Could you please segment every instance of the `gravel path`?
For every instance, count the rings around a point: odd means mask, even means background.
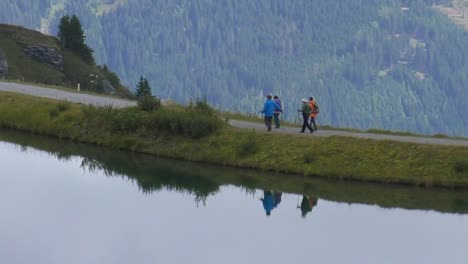
[[[455,146],[468,147],[468,140],[456,139],[450,139],[429,137],[409,136],[403,136],[383,134],[362,133],[330,130],[319,130],[311,134],[307,132],[303,134],[298,134],[302,126],[301,124],[296,127],[282,127],[278,129],[273,128],[272,133],[281,133],[303,135],[303,136],[320,137],[338,136],[379,140],[384,140],[422,144],[440,145]],[[253,129],[257,131],[265,131],[267,134],[265,124],[234,120],[230,120],[229,123],[234,127],[248,129]]]
[[[41,87],[36,86],[4,82],[0,82],[0,91],[4,91],[20,93],[59,100],[64,100],[76,103],[90,104],[100,106],[112,105],[113,107],[122,108],[136,105],[135,101],[121,99],[103,96],[93,95]],[[422,144],[443,145],[468,147],[468,140],[456,139],[450,139],[427,137],[403,136],[382,134],[362,133],[341,131],[329,130],[319,130],[312,134],[299,134],[300,126],[295,127],[283,127],[279,129],[273,129],[272,133],[279,133],[294,134],[306,136],[319,137],[338,136],[358,138],[378,140],[386,140]],[[234,127],[246,129],[252,129],[258,131],[267,131],[264,124],[258,123],[235,120],[230,120],[229,124]]]
[[[59,100],[63,100],[75,103],[80,103],[101,106],[112,105],[113,107],[120,108],[135,106],[136,102],[128,100],[109,97],[105,96],[101,96],[82,93],[61,90],[41,87],[30,85],[20,84],[5,82],[0,82],[0,91],[14,92],[19,93],[48,98]]]

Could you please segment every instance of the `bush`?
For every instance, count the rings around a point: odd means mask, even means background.
[[[142,111],[151,112],[158,110],[161,106],[161,100],[152,96],[142,96],[138,98],[138,105],[139,107]]]
[[[454,165],[453,164],[453,169],[454,167],[455,172],[459,173],[468,172],[468,161],[456,161]]]
[[[70,103],[66,102],[61,102],[57,104],[57,109],[59,112],[63,112],[68,110],[69,108],[70,110],[71,105],[70,107]]]
[[[257,141],[255,132],[250,132],[252,133],[247,134],[244,138],[240,140],[239,144],[237,146],[237,153],[240,157],[244,157],[257,153],[258,149],[258,143]]]
[[[308,151],[304,153],[303,157],[304,163],[309,164],[313,163],[316,159],[314,155],[311,151]]]
[[[147,127],[157,133],[168,133],[195,138],[200,138],[208,135],[220,129],[223,125],[222,121],[216,117],[207,115],[202,113],[169,111],[160,111],[152,113],[148,118]]]
[[[213,115],[215,114],[215,110],[209,105],[207,99],[205,98],[202,99],[198,98],[195,101],[191,100],[190,101],[188,106],[187,107],[188,110],[190,110],[204,113],[208,115]]]
[[[101,132],[124,133],[138,132],[141,136],[157,136],[164,133],[165,134],[184,136],[195,138],[200,138],[208,135],[220,129],[225,124],[217,116],[209,115],[204,112],[192,111],[178,111],[162,109],[152,112],[142,111],[140,107],[121,109],[114,109],[111,107],[103,107],[87,106],[83,112],[83,119],[80,125],[84,128],[89,128],[95,130],[100,130]]]
[[[59,116],[60,114],[60,112],[57,107],[55,107],[48,110],[49,114],[49,115],[51,118],[55,118]]]

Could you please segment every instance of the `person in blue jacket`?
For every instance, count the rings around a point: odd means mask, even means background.
[[[273,195],[271,191],[264,190],[264,194],[263,198],[259,198],[262,202],[266,215],[269,216],[271,215],[271,211],[275,208],[275,200]]]
[[[267,126],[267,131],[271,131],[272,125],[272,121],[274,113],[275,108],[281,108],[272,100],[272,96],[268,94],[267,99],[264,104],[264,107],[262,111],[260,111],[264,116],[265,125]]]

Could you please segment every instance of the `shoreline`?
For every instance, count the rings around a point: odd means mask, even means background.
[[[150,133],[138,130],[130,133],[109,131],[93,126],[83,127],[83,112],[86,106],[73,104],[68,104],[65,108],[62,102],[24,95],[1,93],[0,106],[0,127],[41,135],[109,148],[147,154],[171,159],[192,161],[206,164],[219,165],[235,168],[243,168],[320,178],[350,181],[430,187],[440,187],[452,189],[468,189],[468,148],[463,147],[422,145],[417,144],[333,136],[329,137],[308,137],[275,133],[269,134],[252,130],[233,128],[226,125],[220,130],[197,139],[170,133]],[[62,112],[55,113],[54,109],[64,107]]]

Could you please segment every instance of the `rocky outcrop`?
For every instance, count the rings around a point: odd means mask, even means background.
[[[6,59],[6,57],[2,50],[0,50],[0,80],[3,79],[5,79],[8,72],[8,63]]]
[[[95,74],[89,74],[88,76],[89,86],[90,90],[101,93],[114,94],[115,94],[115,87],[113,87],[109,80],[102,76]]]
[[[57,48],[37,45],[29,45],[24,48],[24,52],[30,57],[38,62],[47,64],[59,70],[63,70],[63,56],[62,56]]]

